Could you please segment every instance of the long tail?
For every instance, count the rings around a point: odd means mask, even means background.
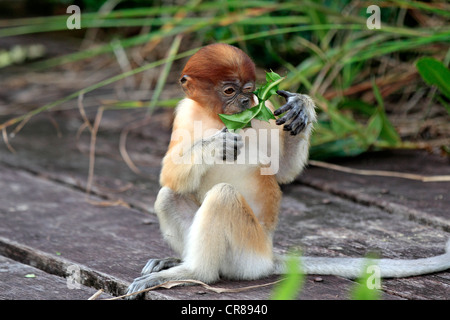
[[[420,275],[442,271],[450,269],[450,240],[446,245],[446,252],[442,255],[426,258],[410,260],[386,259],[376,259],[372,260],[374,265],[378,267],[380,277],[385,278],[396,278]],[[335,257],[331,258],[319,257],[301,257],[300,261],[302,268],[302,272],[306,274],[331,275],[335,275],[353,279],[358,278],[362,273],[367,261],[365,258],[343,258]],[[286,258],[284,255],[276,264],[275,273],[282,274],[286,274]]]

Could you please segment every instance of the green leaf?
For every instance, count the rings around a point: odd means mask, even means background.
[[[370,118],[367,126],[365,129],[364,136],[366,141],[365,141],[368,147],[372,145],[379,137],[383,127],[383,120],[381,115],[379,111]]]
[[[26,273],[25,278],[34,278],[37,276],[34,274],[27,274]]]
[[[269,99],[271,95],[275,95],[279,85],[284,79],[285,78],[280,76],[274,72],[269,72],[271,73],[266,73],[266,79],[267,83],[263,86],[259,95],[257,95],[261,104],[261,101],[265,101]]]
[[[376,81],[372,81],[373,88],[376,99],[378,103],[377,111],[382,121],[383,125],[379,135],[381,140],[388,142],[390,146],[395,146],[401,143],[401,139],[397,132],[393,126],[390,122],[385,112],[383,99],[377,86],[375,82]]]
[[[224,114],[219,114],[219,116],[222,121],[226,126],[228,129],[233,130],[238,130],[249,126],[250,123],[256,114],[254,109],[258,107],[253,107],[253,108],[245,110],[243,112],[235,114],[230,115]]]
[[[334,141],[330,141],[318,144],[313,144],[310,148],[310,158],[316,160],[322,160],[335,157],[343,157],[356,156],[363,153],[363,152],[367,151],[367,147],[361,140],[354,137],[349,137],[347,138],[338,139]]]
[[[384,102],[378,87],[374,79],[372,79],[372,84],[374,95],[377,101],[379,107],[383,109],[384,111]]]
[[[272,300],[292,300],[296,298],[303,285],[304,281],[304,274],[301,269],[299,261],[299,257],[293,254],[290,254],[286,262],[287,272],[286,278],[284,279],[275,287],[271,297]]]
[[[381,285],[381,280],[378,273],[379,269],[375,264],[375,260],[371,259],[367,259],[362,271],[361,275],[357,281],[358,282],[351,291],[351,298],[354,300],[379,300],[381,295],[379,289],[381,289],[376,287]]]
[[[441,62],[433,58],[428,57],[424,57],[417,61],[416,66],[421,76],[427,84],[432,85],[436,85],[443,94],[448,98],[450,98],[450,73],[449,69],[444,66]]]
[[[372,105],[361,100],[354,99],[350,99],[348,100],[343,100],[338,103],[338,109],[341,110],[345,109],[346,110],[351,110],[367,116],[372,116],[376,110],[376,108]]]
[[[351,114],[347,114],[341,113],[333,107],[329,107],[328,114],[330,118],[331,126],[332,130],[334,131],[337,136],[342,136],[350,132],[354,132],[358,130],[361,126],[354,120]]]
[[[270,119],[275,119],[275,117],[271,111],[271,110],[266,107],[265,104],[260,102],[258,105],[258,106],[260,109],[258,113],[256,114],[255,119],[257,119],[263,121],[269,122]]]

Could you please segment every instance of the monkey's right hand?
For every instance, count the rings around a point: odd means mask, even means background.
[[[244,145],[242,137],[238,134],[230,132],[225,126],[222,130],[212,136],[207,138],[203,140],[204,145],[208,151],[209,155],[210,155],[219,160],[228,161],[235,161],[240,153],[240,150]]]

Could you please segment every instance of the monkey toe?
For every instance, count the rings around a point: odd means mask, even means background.
[[[173,267],[181,263],[181,259],[175,258],[169,257],[171,258],[159,259],[150,259],[144,267],[141,272],[142,275],[145,275],[156,272]]]
[[[135,300],[144,298],[145,292],[137,293],[139,292],[149,288],[151,288],[161,284],[166,281],[164,281],[159,279],[159,277],[155,277],[155,273],[150,274],[144,275],[135,279],[130,285],[127,290],[126,294],[133,294],[127,297],[125,297],[129,300]]]

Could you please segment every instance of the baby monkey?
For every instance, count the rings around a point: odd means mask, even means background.
[[[281,197],[280,184],[289,183],[301,172],[308,159],[309,140],[316,119],[315,106],[310,96],[279,90],[278,94],[287,100],[285,104],[277,110],[267,101],[266,105],[278,119],[267,122],[253,119],[250,127],[234,133],[226,129],[218,114],[236,114],[254,106],[259,102],[253,92],[255,88],[255,64],[241,49],[225,44],[214,44],[202,48],[189,59],[181,74],[180,83],[186,95],[176,108],[171,141],[163,161],[160,179],[161,189],[154,204],[163,237],[181,258],[150,259],[142,271],[142,276],[135,279],[128,289],[129,294],[172,280],[192,279],[212,283],[222,277],[230,279],[256,279],[270,275],[285,273],[285,257],[273,255],[273,234],[277,223]],[[444,255],[424,259],[410,260],[381,259],[377,261],[382,277],[403,277],[440,271],[450,268],[450,254],[448,249]],[[302,271],[309,274],[337,275],[350,278],[358,278],[364,263],[364,258],[325,258],[301,257]],[[272,171],[262,155],[268,150],[277,150],[278,164]],[[246,155],[256,152],[258,161],[239,161],[241,155]],[[257,138],[250,143],[242,137],[251,129]]]

